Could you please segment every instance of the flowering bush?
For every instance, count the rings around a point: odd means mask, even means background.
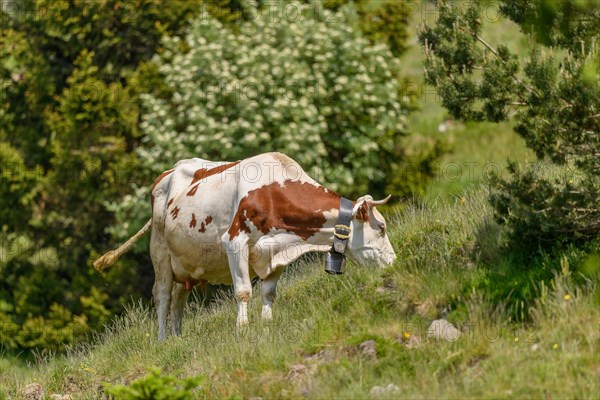
[[[184,42],[175,37],[166,40],[164,54],[156,60],[172,93],[171,99],[161,99],[149,94],[143,97],[146,109],[141,125],[149,145],[141,149],[139,155],[157,173],[171,166],[178,159],[195,156],[218,160],[234,160],[270,150],[282,151],[295,159],[317,178],[348,195],[363,194],[369,190],[382,191],[391,162],[395,161],[394,142],[403,134],[406,109],[399,97],[397,79],[399,63],[384,45],[372,45],[353,28],[356,16],[354,8],[348,5],[334,15],[315,12],[314,6],[297,3],[297,13],[286,8],[263,10],[245,9],[258,14],[241,25],[237,35],[223,27],[217,20],[203,16],[194,21]]]
[[[243,18],[234,33],[208,14],[195,18],[183,39],[172,37],[165,39],[164,50],[154,59],[169,89],[143,95],[144,110],[140,127],[145,134],[145,144],[136,150],[142,163],[155,177],[181,159],[197,157],[213,160],[236,160],[268,151],[280,151],[296,159],[312,177],[347,197],[357,197],[366,193],[381,196],[388,192],[404,196],[423,187],[430,175],[422,174],[419,182],[399,178],[407,161],[419,167],[434,161],[439,154],[437,147],[418,153],[417,160],[399,142],[405,134],[405,123],[410,101],[400,93],[400,63],[385,44],[373,44],[361,33],[357,10],[351,3],[334,12],[322,9],[320,3],[284,5],[281,1],[259,9],[246,5]],[[118,239],[125,239],[144,223],[149,214],[148,191],[153,178],[148,178],[146,187],[136,187],[134,193],[109,206],[119,221],[128,222],[127,226],[116,224],[110,232]]]

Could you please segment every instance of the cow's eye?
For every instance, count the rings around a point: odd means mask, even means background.
[[[378,227],[381,235],[384,235],[385,234],[385,230],[386,228],[384,223],[378,223]]]

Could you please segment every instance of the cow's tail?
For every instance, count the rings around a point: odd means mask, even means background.
[[[123,244],[116,249],[110,251],[106,253],[94,261],[93,266],[94,264],[95,269],[101,272],[110,267],[119,259],[121,255],[128,251],[151,227],[152,219],[150,219],[135,235],[130,238]]]

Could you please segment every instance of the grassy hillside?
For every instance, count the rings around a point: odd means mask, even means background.
[[[251,309],[252,325],[242,330],[235,330],[235,303],[227,292],[208,309],[192,303],[187,309],[183,336],[160,344],[156,342],[156,323],[151,309],[135,304],[112,327],[85,346],[33,366],[0,364],[0,375],[4,394],[18,399],[27,384],[38,383],[49,393],[71,394],[75,398],[100,398],[102,382],[128,383],[146,374],[148,366],[158,366],[166,372],[180,376],[206,375],[200,398],[262,397],[267,398],[368,398],[373,387],[394,384],[398,391],[385,394],[382,398],[486,398],[594,398],[600,394],[599,330],[600,306],[596,260],[579,251],[570,251],[562,261],[551,257],[532,258],[526,266],[518,256],[504,253],[495,240],[497,228],[491,220],[483,188],[455,200],[412,207],[390,218],[391,236],[399,257],[394,266],[383,270],[367,269],[350,264],[344,276],[328,276],[317,261],[305,262],[291,268],[281,281],[273,323],[260,323],[260,287],[256,286]],[[444,316],[464,333],[455,343],[428,339],[426,332],[431,321]],[[522,303],[517,299],[521,290],[535,290],[537,300]],[[535,269],[535,274],[514,274],[519,269]]]

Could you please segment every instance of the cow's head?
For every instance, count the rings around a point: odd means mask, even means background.
[[[387,226],[384,218],[375,207],[387,203],[391,196],[383,200],[375,201],[369,194],[358,199],[353,209],[351,230],[351,234],[347,249],[347,255],[354,261],[360,264],[383,266],[391,264],[396,258],[395,253],[386,233]]]

